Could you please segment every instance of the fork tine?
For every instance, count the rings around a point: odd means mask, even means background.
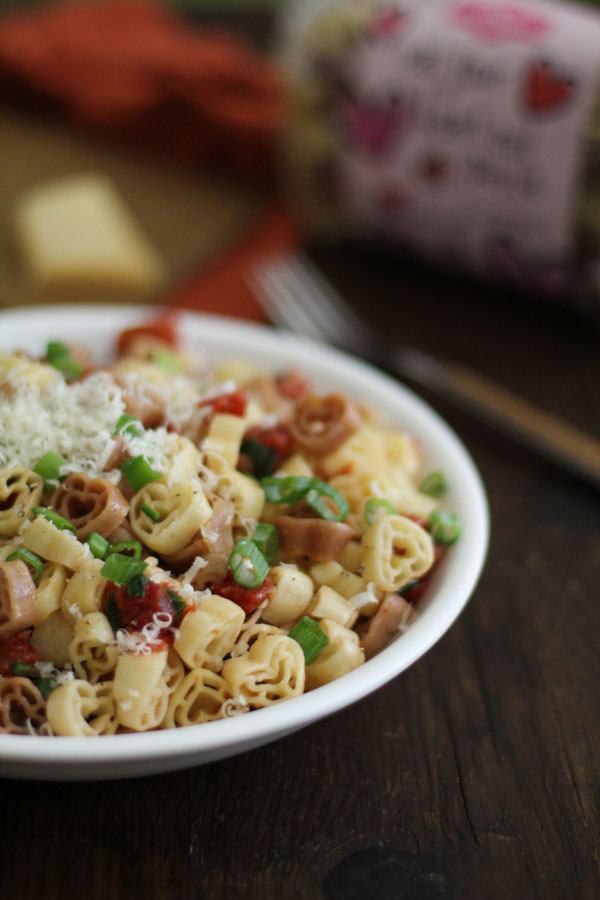
[[[275,323],[317,340],[323,340],[324,336],[317,323],[306,311],[303,305],[298,302],[297,293],[291,289],[278,261],[276,264],[268,263],[254,270],[249,279],[250,285],[262,301],[269,316]]]
[[[305,257],[289,256],[266,261],[260,269],[255,272],[254,287],[258,285],[269,316],[275,321],[311,337],[350,347],[355,349],[366,340],[365,326],[352,311],[348,309],[334,289]]]
[[[344,302],[338,293],[313,264],[303,255],[289,261],[288,265],[290,272],[297,281],[299,290],[303,297],[304,305],[311,310],[312,314],[320,322],[331,338],[339,341],[346,336],[349,342],[355,341],[357,334],[364,333],[365,325]]]

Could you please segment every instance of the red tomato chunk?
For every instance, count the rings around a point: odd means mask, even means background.
[[[159,631],[160,639],[169,644],[173,644],[174,636],[169,629],[177,624],[177,612],[174,604],[165,586],[154,582],[150,581],[145,584],[144,596],[130,597],[127,586],[109,582],[105,588],[103,598],[103,603],[105,611],[112,595],[118,612],[120,627],[130,632],[139,631],[146,625],[153,622],[156,614],[170,615],[171,622]]]
[[[269,578],[265,578],[262,584],[256,588],[251,589],[242,587],[235,582],[232,574],[228,574],[226,580],[220,584],[214,584],[210,586],[213,593],[230,600],[238,605],[248,614],[256,610],[265,600],[269,600],[275,592],[275,587],[273,583]]]
[[[126,355],[130,347],[138,338],[145,337],[155,338],[162,341],[175,349],[178,345],[178,339],[176,325],[176,316],[172,313],[167,313],[144,325],[124,330],[120,335],[117,342],[117,351],[119,356]]]
[[[234,391],[217,396],[202,402],[198,406],[204,406],[208,405],[212,407],[213,413],[225,413],[242,417],[245,413],[247,400],[243,389],[238,389]]]
[[[21,662],[29,665],[33,665],[40,660],[40,656],[30,643],[31,629],[26,629],[11,636],[0,644],[0,676],[9,677],[13,675],[13,671],[12,666],[14,662]]]
[[[254,439],[264,446],[273,448],[276,452],[275,469],[279,466],[286,457],[290,455],[294,445],[293,439],[289,429],[286,425],[281,424],[268,428],[254,427],[249,429],[244,436],[245,440],[250,439]]]

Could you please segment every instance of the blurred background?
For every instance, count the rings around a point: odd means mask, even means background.
[[[600,303],[600,118],[598,98],[600,32],[579,40],[599,18],[593,4],[561,7],[557,22],[527,14],[528,3],[443,3],[429,19],[435,4],[312,0],[290,3],[274,0],[115,0],[67,3],[2,0],[0,7],[0,159],[0,306],[74,301],[163,303],[263,319],[245,277],[261,259],[304,248],[333,275],[346,264],[349,249],[362,259],[367,283],[374,268],[395,262],[399,291],[426,284],[432,290],[484,291],[491,303],[543,301],[544,306],[596,318]],[[507,96],[522,79],[526,110],[508,109]],[[417,42],[405,41],[406,12],[417,24]],[[389,319],[389,307],[371,310],[374,321]]]

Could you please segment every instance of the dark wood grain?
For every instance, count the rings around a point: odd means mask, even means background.
[[[600,755],[598,637],[600,633],[600,496],[428,396],[459,433],[477,462],[489,493],[493,537],[486,568],[469,606],[448,634],[408,672],[357,705],[274,744],[220,763],[160,777],[85,785],[2,782],[4,838],[0,858],[0,897],[21,900],[153,898],[283,900],[392,900],[547,898],[595,899],[600,896],[598,759]],[[474,366],[535,402],[598,435],[598,335],[590,325],[560,313],[512,302],[399,265],[396,261],[322,248],[314,256],[359,310],[361,306],[394,337],[408,336],[419,347]]]

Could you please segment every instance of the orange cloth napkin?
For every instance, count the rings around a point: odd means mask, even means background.
[[[214,166],[268,183],[274,181],[276,137],[282,122],[284,97],[281,79],[274,66],[234,37],[222,32],[188,26],[171,10],[148,0],[110,0],[91,4],[54,4],[7,16],[0,20],[0,96],[21,100],[27,99],[48,104],[85,126],[190,163]]]
[[[273,64],[228,34],[186,25],[175,12],[148,0],[111,0],[90,4],[65,3],[13,14],[0,20],[0,97],[42,105],[85,127],[191,165],[228,172],[230,176],[261,183],[269,192],[276,186],[276,146],[284,115],[284,86]],[[275,205],[240,244],[163,299],[166,305],[264,321],[264,315],[246,283],[246,275],[261,258],[295,250],[301,239],[293,217]]]
[[[166,306],[191,309],[222,315],[259,321],[266,321],[265,315],[247,284],[247,278],[253,267],[265,259],[275,256],[292,252],[298,248],[301,239],[298,226],[293,217],[283,209],[273,209],[261,221],[252,233],[236,247],[217,262],[171,294],[166,300]]]

